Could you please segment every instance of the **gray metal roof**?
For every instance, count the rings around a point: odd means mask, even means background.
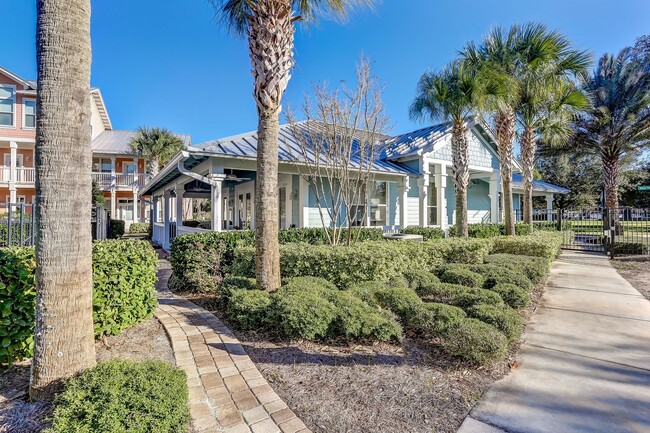
[[[549,183],[544,181],[538,180],[533,180],[533,190],[539,192],[557,193],[562,194],[567,194],[571,192],[569,189]],[[523,179],[522,174],[514,173],[512,177],[512,184],[513,188],[523,189]]]
[[[392,138],[387,141],[388,148],[387,153],[387,158],[399,158],[414,155],[432,145],[448,133],[451,125],[450,123],[441,123],[432,126],[403,134]]]
[[[133,154],[130,144],[131,140],[138,135],[138,131],[118,130],[107,130],[99,134],[92,142],[92,150],[97,153],[118,154]],[[191,146],[191,135],[174,134],[182,140],[186,147]]]
[[[257,158],[257,131],[252,131],[247,133],[206,142],[195,145],[194,148],[199,149],[203,152],[212,154],[216,156]],[[308,149],[305,153],[301,150],[300,141],[306,142],[296,135],[302,131],[307,138],[309,134],[304,122],[299,122],[296,128],[292,128],[290,124],[281,125],[279,133],[279,161],[299,164],[315,160],[315,154]],[[381,153],[372,164],[372,171],[393,174],[416,174],[411,169],[387,160],[386,153]],[[360,158],[352,158],[351,167],[358,168],[360,164]],[[386,137],[381,135],[381,139]]]

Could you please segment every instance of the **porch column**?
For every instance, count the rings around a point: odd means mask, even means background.
[[[447,208],[446,192],[447,178],[447,166],[441,163],[436,169],[435,180],[437,191],[438,223],[443,231],[448,227],[449,223]]]
[[[223,228],[223,212],[222,197],[223,179],[215,179],[214,183],[211,187],[211,227],[212,231],[222,232]]]
[[[428,224],[428,188],[430,184],[429,173],[425,172],[418,180],[419,192],[419,222],[421,227],[426,227]]]
[[[152,194],[151,198],[152,202],[152,204],[150,208],[151,213],[150,218],[150,223],[153,225],[156,221],[157,223],[158,209],[158,197]]]
[[[547,221],[553,221],[553,206],[554,194],[547,194],[546,197],[546,201],[547,207],[546,205],[547,213]]]
[[[163,196],[164,203],[163,206],[163,215],[164,231],[163,248],[168,249],[170,244],[170,222],[171,200],[171,190],[165,190]]]
[[[133,209],[132,222],[136,224],[139,220],[139,212],[140,210],[138,202],[138,188],[134,187],[133,190]]]
[[[111,160],[111,182],[110,186],[111,196],[111,218],[116,219],[117,200],[116,199],[116,186],[117,188],[116,181],[116,157],[112,155]]]
[[[490,211],[491,223],[498,224],[500,220],[499,216],[499,193],[501,186],[500,171],[495,171],[491,176],[489,182]]]
[[[309,183],[301,176],[299,180],[299,201],[300,205],[299,220],[299,228],[304,228],[309,226]]]
[[[183,205],[184,185],[176,185],[175,192],[176,195],[175,200],[175,218],[177,232],[176,230],[177,236],[178,236],[180,228],[183,226]]]
[[[17,171],[16,165],[17,157],[17,142],[12,141],[10,144],[10,178],[9,187],[10,203],[15,204],[17,201],[16,191]]]
[[[399,209],[398,216],[399,220],[396,224],[404,228],[408,226],[407,215],[408,190],[410,190],[409,177],[405,175],[402,180],[398,184],[397,188],[398,194],[398,203]]]

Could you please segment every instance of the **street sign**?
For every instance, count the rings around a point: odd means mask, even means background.
[[[638,186],[638,191],[650,191],[650,185],[640,185],[642,186]]]

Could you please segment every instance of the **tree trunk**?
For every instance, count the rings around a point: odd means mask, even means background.
[[[147,170],[149,174],[152,178],[156,176],[159,172],[160,171],[159,166],[159,162],[157,157],[152,155],[149,159],[147,163]]]
[[[617,235],[623,235],[623,228],[619,220],[619,204],[618,197],[619,177],[620,165],[618,155],[601,155],[602,162],[603,166],[605,206],[609,211],[609,222],[608,227],[611,227],[610,224],[614,224]]]
[[[536,144],[534,132],[531,128],[526,128],[523,133],[521,141],[521,151],[523,175],[524,193],[523,222],[531,225],[533,224],[533,191],[534,163]]]
[[[35,155],[36,177],[36,309],[35,347],[31,373],[30,396],[34,399],[50,398],[64,380],[94,365],[95,357],[92,312],[92,262],[90,217],[91,213],[91,177],[90,78],[91,51],[90,36],[90,0],[37,0],[37,61],[38,65],[37,124]]]
[[[467,192],[469,180],[469,149],[467,135],[467,129],[464,124],[464,120],[460,120],[454,121],[451,140],[454,183],[456,192],[456,232],[458,236],[468,237],[468,225]]]
[[[515,133],[515,114],[513,109],[500,110],[495,117],[495,123],[496,135],[501,166],[502,189],[504,210],[505,235],[515,235],[515,222],[513,206],[512,187],[513,155],[513,145]]]
[[[278,232],[279,228],[278,201],[278,152],[279,120],[282,98],[290,77],[290,72],[293,65],[293,43],[294,37],[293,14],[290,0],[261,0],[251,3],[251,14],[248,18],[249,28],[249,47],[254,79],[254,96],[259,116],[257,152],[257,178],[255,192],[256,258],[256,269],[257,285],[259,289],[273,291],[280,287],[280,266]]]

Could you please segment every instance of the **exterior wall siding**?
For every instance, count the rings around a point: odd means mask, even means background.
[[[492,153],[487,144],[480,139],[474,131],[470,131],[469,140],[469,145],[470,165],[488,168],[498,168],[498,161],[495,155]],[[452,160],[450,139],[446,137],[444,146],[431,154],[432,158],[451,162]]]

